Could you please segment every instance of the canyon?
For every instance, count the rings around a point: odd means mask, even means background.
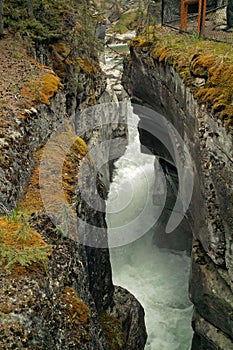
[[[124,154],[127,142],[126,111],[121,102],[127,94],[119,87],[119,76],[110,71],[110,80],[116,78],[117,94],[111,86],[96,57],[88,57],[84,54],[77,58],[68,57],[66,43],[58,41],[54,44],[29,45],[30,56],[25,56],[35,70],[39,69],[39,78],[32,80],[38,91],[30,90],[30,84],[26,86],[27,98],[36,94],[36,103],[15,107],[14,103],[24,101],[20,94],[11,93],[11,103],[1,108],[0,161],[0,231],[1,235],[0,298],[0,341],[3,349],[110,349],[143,350],[147,339],[143,308],[134,296],[124,288],[113,285],[105,213],[105,203],[113,173],[115,160]],[[122,83],[140,119],[138,126],[142,152],[156,156],[155,175],[159,168],[165,175],[167,191],[164,208],[156,226],[153,242],[158,248],[184,252],[192,257],[189,286],[189,297],[194,306],[192,325],[194,332],[191,350],[233,350],[233,296],[232,291],[233,267],[232,246],[233,214],[232,125],[219,117],[207,104],[196,97],[196,87],[205,85],[209,77],[205,64],[198,66],[200,52],[195,52],[187,66],[192,80],[187,82],[164,48],[154,48],[150,32],[146,37],[140,36],[130,42],[130,55],[125,57]],[[192,198],[182,220],[172,233],[166,233],[167,224],[176,203],[178,194],[183,185],[179,170],[176,160],[183,155],[174,144],[174,133],[166,133],[160,137],[156,115],[160,115],[178,131],[191,157],[192,172],[186,171],[193,179],[190,189]],[[8,40],[13,48],[17,46],[16,62],[20,49],[18,45],[22,38],[14,39],[8,32],[7,37],[1,39],[3,47]],[[103,156],[98,146],[107,139],[107,155]],[[98,151],[92,155],[87,153],[96,146]],[[172,153],[166,145],[174,145]],[[158,195],[155,191],[154,198],[155,205]],[[155,43],[164,41],[156,37]],[[116,153],[114,140],[118,140]],[[43,89],[43,97],[40,92],[41,85]],[[123,1],[122,8],[128,5]]]
[[[131,58],[125,61],[125,66],[123,82],[126,89],[136,103],[149,107],[162,115],[175,126],[184,140],[191,155],[193,164],[194,184],[191,203],[184,219],[178,229],[167,235],[165,229],[170,212],[169,203],[174,206],[175,191],[168,190],[168,200],[168,208],[164,209],[160,224],[160,236],[155,241],[165,247],[178,248],[173,246],[186,241],[186,248],[189,249],[190,239],[190,233],[193,239],[191,252],[192,260],[189,291],[190,298],[194,305],[193,325],[194,333],[192,350],[209,349],[233,349],[232,323],[231,312],[233,303],[232,286],[232,197],[232,135],[218,118],[211,113],[203,103],[198,103],[190,87],[185,84],[173,64],[166,63],[166,59],[156,55],[156,48],[154,52],[144,42],[141,46],[137,42],[131,46]],[[152,114],[139,113],[140,120],[139,127],[142,152],[148,149],[161,160],[163,169],[172,177],[175,184],[181,186],[174,162],[167,150],[154,135],[153,130],[159,126]],[[136,104],[135,109],[140,111]]]

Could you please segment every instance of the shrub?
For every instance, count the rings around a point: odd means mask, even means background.
[[[43,240],[39,233],[32,229],[30,227],[28,223],[22,219],[14,217],[0,217],[0,265],[2,265],[7,269],[12,269],[16,266],[19,265],[23,267],[27,267],[33,264],[45,266],[48,260],[48,255],[50,252],[50,248]]]

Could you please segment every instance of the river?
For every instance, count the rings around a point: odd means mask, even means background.
[[[154,222],[154,208],[152,198],[147,198],[153,195],[152,187],[155,179],[154,164],[154,157],[140,153],[140,145],[136,126],[139,118],[132,113],[129,117],[129,143],[124,155],[115,163],[116,167],[107,202],[107,223],[110,230],[114,229],[117,235],[118,226],[122,231],[122,226],[128,226],[128,223],[133,222],[131,226],[134,236],[140,238],[129,244],[110,249],[111,260],[114,284],[124,287],[134,294],[144,307],[146,324],[148,335],[146,350],[189,350],[191,345],[192,331],[191,327],[192,305],[188,298],[188,284],[190,265],[190,258],[183,252],[175,252],[158,248],[152,243],[153,227],[144,234],[147,221]],[[144,207],[145,221],[142,216],[137,220],[141,211]]]

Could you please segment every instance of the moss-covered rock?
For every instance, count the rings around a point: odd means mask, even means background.
[[[47,73],[41,75],[37,78],[25,84],[22,88],[22,96],[26,98],[30,107],[35,104],[42,103],[49,105],[50,103],[50,99],[57,93],[59,88],[61,85],[60,78],[54,74],[52,73]]]
[[[120,350],[125,348],[126,338],[122,323],[120,320],[110,314],[106,313],[102,313],[100,316],[100,321],[109,349],[110,350]]]
[[[224,121],[224,123],[228,130],[232,132],[233,118],[233,108],[232,104],[233,96],[233,82],[232,78],[233,74],[233,52],[232,45],[225,43],[210,41],[183,33],[181,34],[162,27],[158,26],[153,29],[152,27],[145,28],[141,35],[132,40],[131,45],[140,49],[148,52],[154,60],[173,66],[180,75],[184,82],[191,90],[199,103],[204,103],[210,111]],[[196,83],[196,78],[203,78],[201,86]]]

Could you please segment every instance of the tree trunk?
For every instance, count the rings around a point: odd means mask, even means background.
[[[226,15],[227,13],[227,25],[228,29],[233,27],[233,0],[228,0],[227,10]]]
[[[30,19],[34,19],[35,17],[34,18],[33,5],[33,0],[27,0],[28,16],[29,14]]]
[[[3,34],[3,0],[0,0],[0,38]]]
[[[120,16],[121,10],[121,8],[118,0],[113,0],[115,1],[115,5],[118,13]]]

